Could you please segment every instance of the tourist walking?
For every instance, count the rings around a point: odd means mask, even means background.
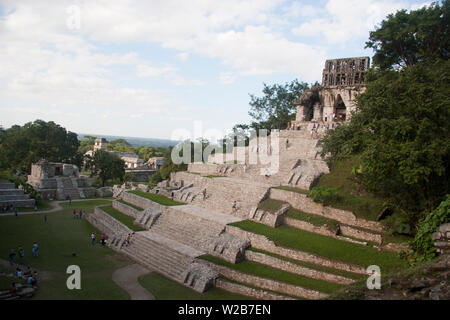
[[[36,257],[38,256],[38,245],[35,241],[33,244],[32,251],[33,256]]]
[[[82,219],[83,211],[84,210],[80,210],[79,214],[79,218]]]
[[[75,220],[77,212],[77,211],[74,209],[72,213],[73,213],[73,217]]]
[[[235,200],[232,205],[232,210],[233,212],[237,211],[237,204]]]
[[[14,210],[14,214],[17,219],[18,216],[18,211],[16,207]]]
[[[95,245],[95,242],[96,236],[94,232],[91,234],[91,241],[92,245]]]
[[[47,221],[47,215],[44,215],[44,222],[46,225]]]
[[[289,141],[287,138],[286,140],[286,144],[285,142],[286,146],[286,148],[287,150],[289,145]]]
[[[130,244],[130,240],[131,236],[130,234],[127,234],[125,241],[125,242],[127,246]]]
[[[14,259],[16,254],[14,249],[11,249],[9,256],[10,264],[10,265],[14,265]]]
[[[18,250],[19,258],[19,264],[21,264],[22,266],[23,262],[24,255],[24,251],[21,245]]]
[[[105,234],[102,234],[101,237],[101,243],[103,247],[105,244]]]

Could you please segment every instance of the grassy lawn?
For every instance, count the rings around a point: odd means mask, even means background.
[[[202,294],[198,293],[193,290],[186,287],[155,272],[139,277],[139,283],[153,294],[157,300],[249,300],[252,298],[241,295],[228,292],[219,288],[213,288]]]
[[[263,210],[271,212],[275,212],[279,210],[285,202],[277,200],[271,199],[266,199],[258,204],[258,208]]]
[[[166,206],[172,206],[185,205],[185,203],[178,202],[171,199],[165,196],[158,194],[154,194],[145,192],[138,190],[133,190],[135,191],[130,191],[128,192],[142,197],[143,197],[160,204]]]
[[[232,264],[221,259],[210,255],[203,255],[201,258],[219,265],[222,265],[241,272],[264,278],[270,279],[319,291],[325,293],[331,293],[341,289],[342,285],[306,277],[297,274],[293,274],[285,271],[267,266],[262,264],[249,261],[244,261],[237,264]]]
[[[135,231],[142,231],[147,230],[143,228],[135,225],[132,223],[136,220],[132,217],[124,214],[115,209],[110,205],[106,206],[102,206],[101,209],[103,210],[111,216],[121,222],[132,230]]]
[[[286,214],[288,217],[299,220],[308,222],[316,226],[322,226],[326,225],[331,226],[335,226],[339,223],[338,222],[334,220],[325,218],[324,217],[312,214],[306,213],[302,211],[291,208],[290,208]]]
[[[93,200],[61,205],[65,208],[57,212],[47,214],[47,223],[44,223],[44,214],[24,215],[18,217],[10,216],[0,218],[0,257],[6,260],[11,249],[17,249],[21,244],[25,251],[24,264],[50,275],[48,280],[39,281],[39,290],[33,299],[129,299],[129,295],[112,281],[111,277],[114,270],[127,265],[131,262],[109,248],[99,245],[91,246],[90,234],[95,231],[99,239],[100,233],[85,220],[73,219],[72,210],[76,209],[92,213],[95,206],[106,205],[111,201],[101,200]],[[66,271],[69,265],[78,265],[81,269],[81,290],[68,290],[66,286],[68,275]],[[34,240],[39,244],[39,257],[32,257],[31,249]],[[71,256],[74,251],[77,257]]]
[[[204,177],[209,178],[222,178],[226,176],[214,175],[209,175]]]
[[[286,261],[296,264],[300,266],[319,271],[322,271],[328,273],[345,277],[356,280],[361,279],[365,279],[366,277],[365,275],[357,274],[324,266],[306,262],[297,260],[266,251],[254,248],[249,248],[248,250],[256,252],[261,253]]]
[[[378,215],[384,207],[383,200],[365,192],[360,192],[358,184],[350,178],[353,166],[359,166],[360,162],[359,158],[356,156],[350,158],[338,161],[332,167],[329,174],[322,175],[318,181],[317,186],[323,186],[330,188],[339,187],[338,193],[342,198],[338,201],[332,201],[329,205],[336,208],[346,210],[352,211],[359,217],[371,220],[375,220]]]
[[[306,195],[309,195],[309,190],[302,189],[288,186],[281,186],[273,188],[276,189],[288,191],[294,192]]]
[[[378,265],[383,270],[387,271],[396,268],[405,267],[405,262],[394,253],[382,251],[382,252],[375,249],[328,237],[286,226],[281,226],[277,228],[273,228],[254,222],[246,220],[232,224],[232,225],[247,231],[259,234],[264,235],[279,245],[312,253],[327,258],[355,264],[365,267],[372,265]]]
[[[136,206],[132,204],[119,199],[115,200],[121,203],[129,206],[139,211],[144,211],[144,209],[140,207]]]

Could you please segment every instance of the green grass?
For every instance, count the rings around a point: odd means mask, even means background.
[[[244,261],[237,264],[232,264],[221,259],[210,255],[204,255],[199,258],[245,273],[268,279],[270,279],[319,291],[325,293],[331,293],[340,290],[342,285],[306,277],[297,274],[293,274],[285,271],[267,266],[262,264],[249,261]]]
[[[136,206],[132,204],[119,199],[115,200],[121,203],[131,207],[139,211],[144,211],[144,209],[140,207]]]
[[[25,280],[24,279],[12,278],[4,276],[0,276],[0,291],[4,291],[9,289],[12,283],[16,283],[16,284],[20,283],[25,284]]]
[[[178,202],[165,196],[158,194],[147,193],[139,190],[136,190],[128,192],[145,198],[165,206],[172,206],[185,205],[185,203]]]
[[[103,210],[111,216],[121,222],[129,228],[134,231],[142,231],[147,230],[141,227],[137,226],[133,224],[135,219],[134,218],[124,214],[119,211],[115,209],[110,205],[107,206],[102,206],[101,209]]]
[[[331,226],[335,226],[339,223],[338,222],[334,220],[325,218],[324,217],[312,214],[306,213],[302,211],[291,208],[286,214],[288,217],[299,220],[308,222],[316,226],[322,226],[326,225]]]
[[[92,247],[90,236],[91,232],[96,232],[98,239],[101,234],[85,220],[73,219],[72,210],[74,209],[93,212],[95,206],[111,204],[108,200],[93,200],[61,205],[65,208],[57,212],[47,214],[47,223],[44,223],[44,214],[0,217],[0,256],[7,261],[10,250],[22,245],[25,251],[24,265],[29,265],[33,269],[39,270],[38,276],[45,272],[49,278],[39,282],[39,290],[33,299],[129,299],[129,295],[112,281],[112,273],[117,269],[127,265],[131,262],[107,247],[103,247],[98,244]],[[68,290],[66,284],[68,276],[65,271],[69,265],[78,265],[81,269],[81,290]],[[32,257],[31,249],[34,240],[39,244],[39,257]],[[76,257],[71,256],[73,252],[77,253]]]
[[[327,237],[287,226],[281,226],[277,228],[273,228],[254,222],[248,220],[230,224],[244,230],[259,234],[264,235],[279,245],[312,253],[327,258],[355,264],[367,267],[370,265],[377,265],[381,268],[387,271],[396,268],[400,268],[405,266],[405,262],[398,257],[395,253],[382,251],[381,253],[376,249],[355,244],[341,240]]]
[[[338,187],[338,193],[341,198],[337,201],[330,201],[329,206],[340,209],[352,211],[359,217],[374,221],[384,207],[384,200],[367,193],[361,191],[358,185],[351,177],[352,168],[355,166],[359,166],[361,160],[356,156],[344,160],[336,161],[331,169],[329,174],[322,175],[319,180],[316,186],[324,186],[328,188]]]
[[[214,175],[209,175],[204,177],[209,178],[222,178],[226,176]]]
[[[145,288],[153,294],[157,300],[249,300],[252,298],[241,295],[228,292],[219,288],[212,288],[204,293],[199,293],[165,277],[160,274],[153,272],[153,273],[139,277],[138,282]]]
[[[263,210],[271,212],[275,212],[282,208],[281,207],[285,204],[285,202],[277,200],[271,199],[266,199],[258,204],[258,208]]]
[[[276,189],[288,191],[294,192],[306,195],[309,195],[309,190],[302,189],[288,186],[281,186],[273,188]]]
[[[250,247],[248,250],[264,254],[286,261],[296,264],[303,267],[309,268],[314,270],[321,271],[328,273],[345,277],[356,280],[360,279],[364,279],[367,277],[364,275],[358,274],[332,268],[307,262],[301,261],[283,256],[267,251],[254,248]]]

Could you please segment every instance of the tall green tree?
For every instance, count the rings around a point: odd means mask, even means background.
[[[101,181],[103,186],[105,186],[105,182],[110,179],[120,179],[122,182],[125,174],[125,162],[117,156],[111,153],[100,150],[97,150],[93,155],[92,159],[88,160],[88,167],[91,172],[91,176],[98,176]]]
[[[255,130],[264,129],[270,130],[275,129],[285,129],[288,123],[295,118],[296,110],[294,103],[302,94],[304,90],[308,89],[308,83],[300,82],[296,79],[283,85],[277,84],[271,85],[263,84],[262,97],[257,97],[256,95],[250,94],[250,103],[251,108],[249,114],[253,120],[250,126]]]
[[[330,132],[323,140],[323,155],[329,155],[331,161],[356,153],[360,154],[363,167],[363,182],[368,190],[392,199],[408,211],[418,212],[422,211],[431,212],[449,191],[450,171],[450,95],[450,61],[437,60],[429,63],[421,63],[405,68],[401,71],[385,70],[372,71],[368,77],[369,81],[365,93],[358,97],[358,111],[352,117],[350,122]]]
[[[417,63],[432,59],[438,59],[447,60],[450,56],[450,5],[448,0],[439,2],[435,2],[428,6],[420,9],[409,12],[405,10],[398,11],[397,13],[388,15],[387,19],[383,20],[380,27],[370,33],[369,41],[366,44],[366,48],[372,48],[375,52],[373,59],[375,66],[385,69],[411,66]]]
[[[30,172],[31,164],[42,158],[49,160],[47,161],[72,163],[77,156],[77,151],[79,146],[79,142],[76,133],[71,132],[51,121],[47,122],[40,120],[27,123],[23,126],[16,125],[4,131],[0,143],[0,166],[5,169],[18,169],[24,172]]]

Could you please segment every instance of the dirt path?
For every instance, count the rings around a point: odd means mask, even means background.
[[[112,280],[123,289],[129,293],[131,300],[155,300],[155,297],[147,290],[140,285],[138,281],[139,276],[147,274],[151,272],[151,271],[138,264],[133,264],[119,269],[114,272],[112,276]]]

